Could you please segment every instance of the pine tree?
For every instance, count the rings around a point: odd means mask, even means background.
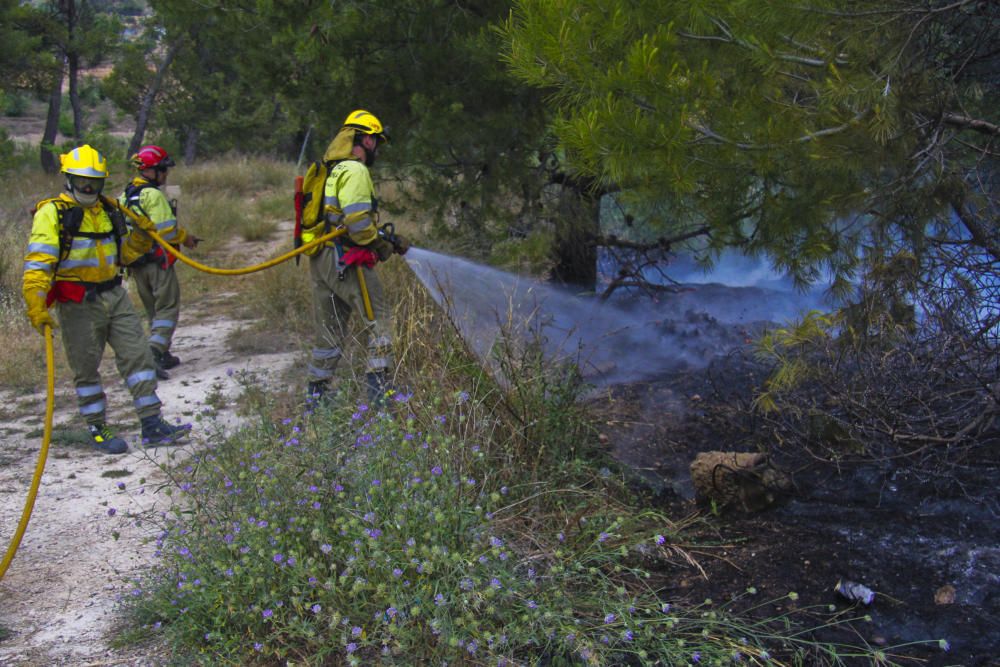
[[[1000,258],[994,194],[999,56],[992,41],[1000,16],[997,3],[894,0],[876,5],[848,0],[749,0],[741,2],[694,0],[519,0],[503,31],[508,43],[504,56],[514,74],[529,84],[554,91],[555,132],[575,173],[623,191],[623,197],[659,234],[698,236],[710,252],[733,246],[752,254],[762,253],[803,281],[815,280],[824,267],[843,279],[857,268],[859,256],[904,243],[918,251],[927,238],[970,239],[996,260]]]

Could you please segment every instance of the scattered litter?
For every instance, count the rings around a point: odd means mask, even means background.
[[[875,598],[875,592],[863,584],[845,579],[840,579],[834,587],[835,591],[847,600],[854,602],[860,602],[865,605],[870,605]]]

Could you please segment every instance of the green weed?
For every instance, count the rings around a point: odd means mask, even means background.
[[[175,504],[162,523],[156,549],[162,564],[136,583],[125,604],[138,625],[204,664],[291,662],[298,664],[591,664],[595,665],[765,663],[775,654],[794,655],[801,664],[834,665],[865,650],[807,641],[790,614],[770,623],[746,622],[710,601],[690,609],[666,604],[655,593],[663,577],[649,567],[683,555],[684,527],[655,512],[632,507],[613,477],[538,475],[524,466],[512,465],[489,403],[466,391],[421,395],[395,394],[385,412],[340,398],[329,406],[310,406],[302,413],[276,420],[253,375],[235,378],[253,389],[254,419],[231,437],[218,437],[184,468],[169,469]]]
[[[254,211],[261,219],[270,221],[277,220],[290,220],[294,219],[293,197],[289,186],[272,192],[263,193],[254,203]]]

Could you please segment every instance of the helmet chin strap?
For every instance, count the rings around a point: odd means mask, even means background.
[[[371,150],[364,146],[365,158],[364,162],[366,166],[371,167],[374,163],[376,159],[376,154],[374,150]]]

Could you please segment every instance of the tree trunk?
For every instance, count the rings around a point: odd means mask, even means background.
[[[197,144],[199,136],[199,130],[194,127],[189,127],[186,132],[184,146],[184,163],[188,165],[192,164],[196,157]]]
[[[68,0],[66,4],[67,30],[68,37],[66,55],[68,67],[68,93],[73,116],[74,138],[78,145],[83,138],[83,120],[78,88],[79,56],[76,35],[77,21],[75,0]]]
[[[551,280],[559,284],[580,288],[589,291],[595,290],[597,281],[597,248],[594,241],[600,234],[600,210],[601,194],[569,187],[565,187],[560,195],[556,223],[555,238],[552,251],[555,264],[551,273]]]
[[[143,143],[144,136],[155,99],[161,88],[169,68],[184,41],[183,39],[178,39],[168,50],[163,59],[158,65],[153,81],[144,93],[136,119],[136,129],[128,147],[127,155],[131,156],[137,152]]]
[[[58,172],[59,166],[54,150],[55,141],[58,133],[58,129],[61,105],[63,75],[63,71],[61,67],[56,74],[50,94],[45,127],[40,146],[40,160],[43,170],[47,173],[52,174]]]

